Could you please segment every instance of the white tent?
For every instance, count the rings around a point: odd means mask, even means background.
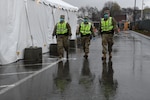
[[[0,18],[0,65],[3,65],[11,63],[23,58],[24,53],[24,49],[29,47],[32,46],[42,47],[42,52],[45,53],[49,51],[49,44],[50,44],[57,41],[53,41],[51,36],[53,31],[54,26],[59,19],[59,15],[63,14],[66,16],[66,20],[70,23],[72,31],[73,37],[72,35],[72,39],[75,39],[75,34],[77,23],[77,15],[76,15],[78,8],[71,5],[61,0],[41,0],[39,3],[35,2],[40,0],[38,0],[1,0],[0,7],[0,13],[1,11]]]

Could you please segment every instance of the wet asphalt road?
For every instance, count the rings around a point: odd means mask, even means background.
[[[122,32],[114,37],[113,56],[111,60],[107,59],[105,62],[101,60],[102,55],[101,53],[102,49],[101,44],[101,38],[97,38],[91,41],[89,58],[84,60],[83,56],[83,52],[81,48],[77,48],[71,49],[68,61],[66,58],[58,59],[54,57],[50,57],[49,54],[43,54],[43,63],[33,64],[24,64],[22,60],[15,63],[4,66],[0,66],[0,100],[150,100],[150,78],[149,80],[150,72],[150,52],[149,54],[150,46],[150,38],[144,37],[136,33],[131,31]]]

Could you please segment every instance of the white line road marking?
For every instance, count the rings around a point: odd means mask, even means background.
[[[60,59],[57,61],[53,63],[48,63],[51,65],[49,65],[46,67],[45,67],[42,69],[38,71],[22,72],[16,73],[12,73],[0,74],[1,75],[10,75],[21,74],[25,74],[30,73],[32,74],[26,77],[21,80],[20,80],[17,82],[11,85],[4,85],[0,86],[0,88],[5,88],[1,90],[0,91],[0,95],[15,87],[26,81],[31,78],[35,76],[48,69],[55,65],[61,61],[66,60],[76,60],[76,58],[72,58],[66,59],[68,58],[64,58]]]
[[[24,66],[31,66],[44,65],[48,65],[52,63],[38,63],[36,64],[31,64],[19,65],[19,67]]]
[[[11,85],[1,85],[0,88],[12,87],[16,86],[13,84]]]
[[[9,66],[0,67],[1,68],[6,68],[7,67],[7,68],[11,67],[9,68],[16,67],[20,67],[27,66],[31,66],[44,65],[48,65],[53,63],[38,63],[36,64],[26,64],[22,65],[20,64],[19,66],[19,64],[15,66]]]
[[[14,73],[10,73],[0,74],[0,76],[4,76],[13,75],[26,74],[31,74],[35,72],[38,72],[36,71],[31,71],[29,72],[22,72]]]
[[[31,78],[35,76],[48,69],[55,65],[61,61],[65,59],[62,59],[64,58],[60,59],[59,60],[44,68],[38,71],[37,71],[34,73],[26,77],[21,80],[20,80],[12,85],[14,85],[15,86],[7,87],[5,88],[0,91],[0,95],[15,87],[26,81]]]
[[[77,60],[77,58],[67,58],[69,59],[65,58],[63,59],[66,60]]]
[[[36,71],[30,71],[26,72],[22,72],[10,73],[0,74],[0,76],[6,76],[13,75],[26,74],[31,74],[35,72],[38,72]],[[22,65],[23,66],[30,66],[43,65],[48,65],[53,63],[44,63],[42,64],[34,64]],[[76,60],[76,58],[70,58],[66,59],[68,58],[63,58],[63,60]]]

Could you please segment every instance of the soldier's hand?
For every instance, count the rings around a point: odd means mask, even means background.
[[[93,37],[92,40],[95,40],[95,37]]]
[[[76,35],[77,38],[80,38],[80,35]]]
[[[117,33],[118,35],[119,31],[118,29],[114,29],[116,35]]]
[[[118,27],[118,33],[120,33],[120,29]]]
[[[115,30],[115,34],[119,34],[119,33],[118,29],[116,32]]]

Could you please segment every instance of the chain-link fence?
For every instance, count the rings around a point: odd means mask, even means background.
[[[133,29],[133,27],[135,23],[135,25],[134,29],[136,30],[143,30],[150,31],[150,20],[145,20],[141,21],[137,21],[134,23],[134,22],[130,23],[130,29]]]

